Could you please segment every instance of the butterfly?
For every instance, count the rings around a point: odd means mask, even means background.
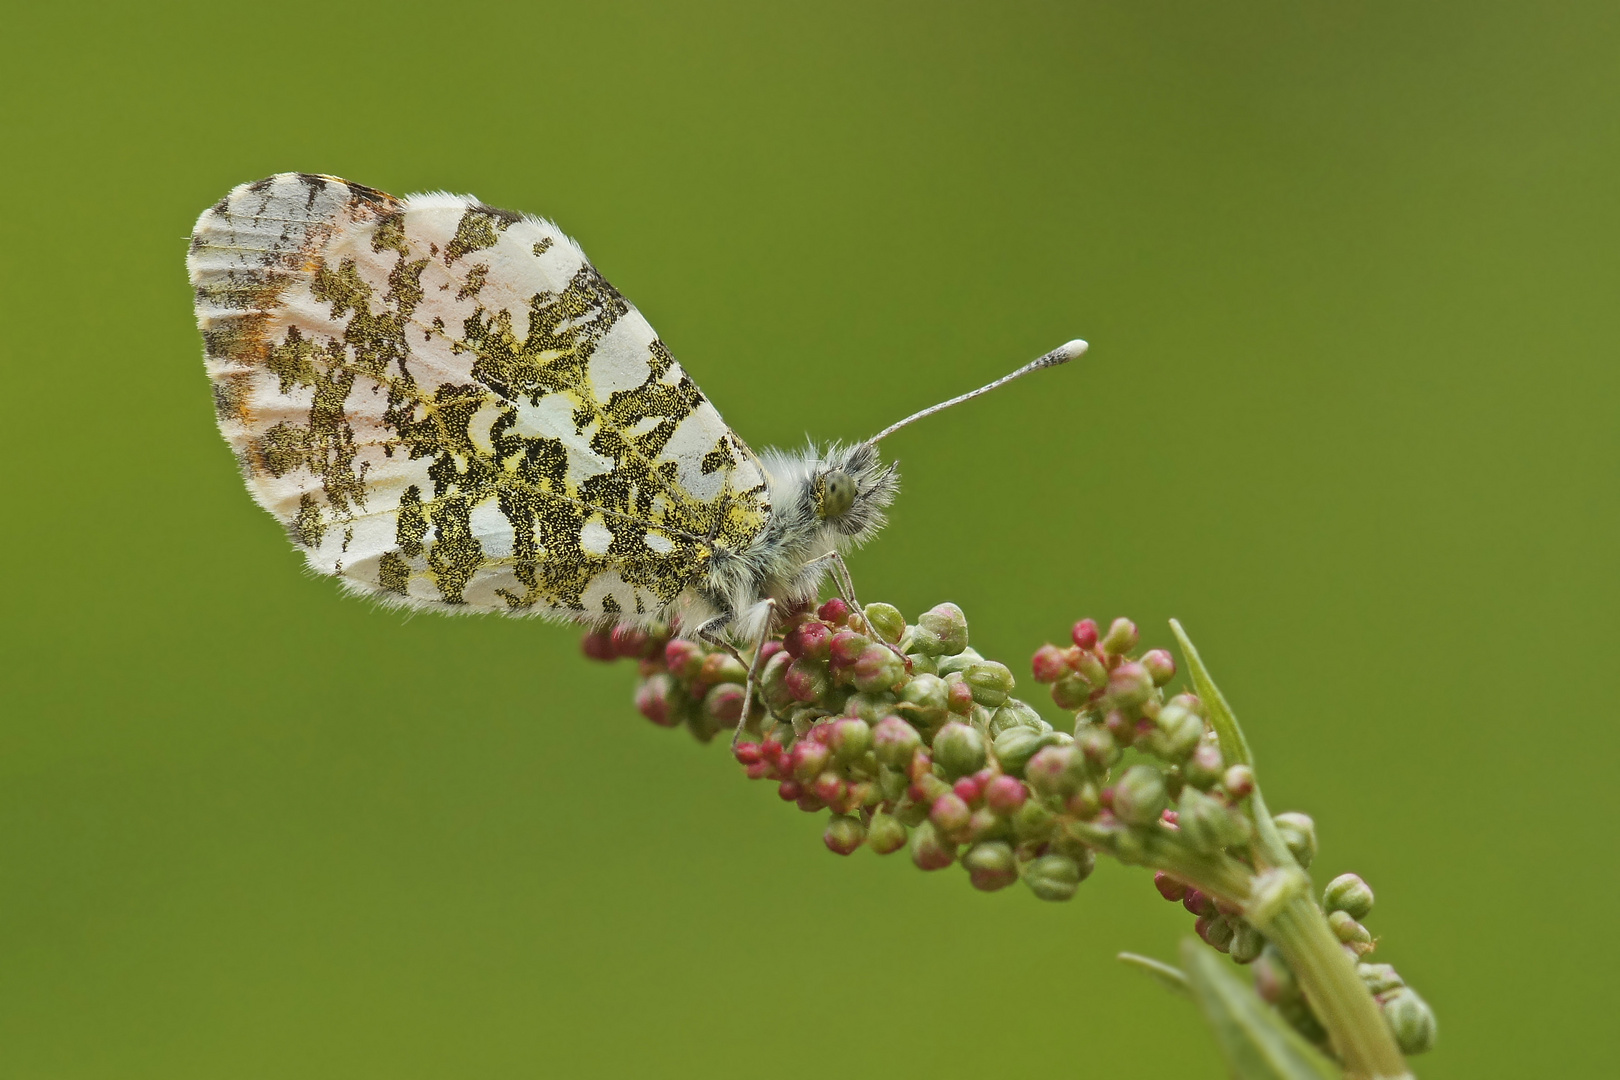
[[[187,259],[218,423],[255,500],[280,521],[313,570],[383,603],[444,611],[548,616],[594,625],[678,620],[685,634],[749,641],[770,631],[772,612],[816,597],[831,563],[876,535],[899,488],[895,467],[878,456],[878,441],[911,421],[1082,353],[1086,342],[1071,341],[1002,379],[909,417],[866,441],[757,455],[732,431],[639,312],[598,273],[577,245],[549,221],[490,207],[469,196],[432,193],[399,198],[330,176],[287,172],[237,187],[198,218]]]

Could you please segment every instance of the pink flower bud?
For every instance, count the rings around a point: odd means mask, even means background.
[[[750,741],[739,741],[733,748],[733,753],[738,762],[746,766],[762,762],[763,756],[760,744]]]
[[[906,673],[904,661],[886,646],[873,643],[861,652],[852,669],[853,679],[858,690],[870,693],[891,690],[904,679]]]
[[[784,780],[779,785],[777,795],[783,801],[792,802],[798,800],[803,793],[802,786],[795,780]]]
[[[1153,681],[1146,668],[1140,663],[1128,661],[1120,664],[1110,672],[1108,683],[1108,696],[1118,707],[1127,709],[1139,707],[1151,697],[1154,686]]]
[[[1227,769],[1223,778],[1223,785],[1232,800],[1239,802],[1248,797],[1255,789],[1255,776],[1252,768],[1244,764],[1236,764]]]
[[[1072,640],[1080,649],[1089,651],[1095,647],[1099,639],[1098,625],[1093,619],[1087,618],[1081,620],[1074,624],[1071,633]]]
[[[813,620],[801,624],[786,634],[783,639],[783,648],[794,658],[809,658],[815,660],[824,661],[828,658],[832,633],[825,623]]]
[[[824,744],[809,738],[796,742],[789,758],[789,769],[794,777],[807,782],[822,774],[831,756],[830,752]]]
[[[1214,901],[1204,893],[1196,889],[1188,888],[1182,900],[1183,905],[1188,911],[1196,916],[1203,917],[1213,916],[1217,913]]]
[[[1142,656],[1140,662],[1150,675],[1155,686],[1164,686],[1176,675],[1176,664],[1171,654],[1162,648],[1149,651]]]
[[[971,811],[965,801],[952,792],[940,796],[933,801],[929,813],[929,819],[943,836],[952,837],[966,829],[971,817]]]
[[[867,647],[872,644],[870,637],[845,629],[833,635],[828,644],[828,652],[829,662],[835,671],[853,666]]]
[[[847,793],[848,783],[836,773],[829,770],[823,772],[814,779],[813,790],[816,796],[823,802],[827,804],[833,804],[842,800]]]
[[[621,624],[613,628],[610,635],[615,654],[624,658],[636,658],[645,655],[651,647],[651,638],[647,632],[637,627]]]
[[[590,659],[603,662],[609,662],[618,658],[610,631],[592,631],[584,634],[581,639],[581,648],[584,655]]]
[[[779,640],[767,640],[759,650],[760,663],[763,664],[768,662],[773,656],[782,651],[782,646]]]
[[[803,702],[814,702],[829,691],[830,683],[826,670],[819,664],[809,659],[797,659],[790,665],[784,677],[784,684],[789,693],[797,700]]]
[[[1156,888],[1163,898],[1168,901],[1177,902],[1184,900],[1188,892],[1188,888],[1184,883],[1164,872],[1160,871],[1155,873],[1153,881]]]
[[[689,680],[694,678],[701,669],[704,658],[704,652],[698,644],[689,640],[676,638],[667,643],[664,650],[664,664],[670,672],[680,678]]]
[[[759,761],[746,765],[745,774],[749,780],[767,779],[775,772],[769,762]]]
[[[930,822],[924,822],[914,829],[911,836],[911,853],[914,864],[924,870],[938,870],[950,865],[956,858],[956,844],[941,838]]]
[[[966,804],[971,807],[978,803],[982,794],[980,783],[973,777],[969,776],[957,780],[953,786],[954,793]]]
[[[635,701],[637,709],[648,719],[659,726],[673,726],[679,723],[679,716],[669,707],[669,694],[674,684],[668,675],[657,675],[645,681],[637,691]]]
[[[851,610],[844,600],[834,597],[821,605],[817,612],[818,617],[828,624],[837,625],[844,623]]]
[[[1028,790],[1023,782],[1014,777],[1002,775],[994,778],[984,788],[984,800],[987,807],[998,814],[1010,815],[1022,807],[1028,796]]]
[[[744,695],[744,688],[734,683],[722,683],[711,688],[704,700],[704,710],[716,720],[728,725],[735,724],[741,719]]]
[[[782,743],[773,737],[768,737],[760,743],[760,751],[762,759],[775,765],[779,765],[782,761],[784,756],[784,748]]]
[[[947,692],[947,710],[962,717],[971,714],[974,704],[972,688],[958,673],[954,673],[944,681]]]
[[[826,803],[812,791],[802,791],[795,803],[802,812],[811,813],[816,813],[826,808]]]
[[[1044,684],[1053,683],[1067,673],[1068,669],[1063,650],[1051,644],[1045,644],[1037,650],[1032,659],[1033,676],[1036,682]]]

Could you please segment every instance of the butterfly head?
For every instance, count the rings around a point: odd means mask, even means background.
[[[849,446],[833,445],[820,454],[811,477],[810,493],[815,515],[825,528],[858,544],[863,543],[881,528],[885,520],[883,510],[892,503],[898,491],[898,477],[893,463],[883,463],[872,443],[860,443]]]

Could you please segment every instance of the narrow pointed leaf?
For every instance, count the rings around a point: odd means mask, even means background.
[[[1117,959],[1148,974],[1167,988],[1184,996],[1191,996],[1191,988],[1186,975],[1177,968],[1152,958],[1128,952],[1122,952],[1117,955]]]
[[[1342,1080],[1343,1071],[1296,1032],[1235,973],[1223,957],[1191,937],[1182,944],[1182,966],[1197,1001],[1213,1031],[1231,1076],[1237,1080]]]

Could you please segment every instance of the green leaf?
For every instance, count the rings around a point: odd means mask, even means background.
[[[1231,1076],[1238,1080],[1343,1080],[1342,1070],[1298,1034],[1235,973],[1226,959],[1196,939],[1188,937],[1181,946],[1182,966],[1195,998],[1213,1030]]]
[[[1217,734],[1223,756],[1229,764],[1247,764],[1253,767],[1253,758],[1242,730],[1230,706],[1208,672],[1198,652],[1178,620],[1170,619],[1170,626],[1189,668],[1196,692],[1205,706],[1211,725]],[[1273,821],[1261,791],[1257,785],[1249,800],[1249,811],[1256,828],[1256,855],[1268,866],[1299,868]]]
[[[1178,620],[1171,619],[1170,626],[1189,668],[1196,692],[1206,708],[1211,724],[1218,736],[1222,753],[1228,764],[1253,764],[1252,756],[1243,733],[1228,703],[1212,679],[1197,650],[1188,637]]]
[[[1128,952],[1117,953],[1117,959],[1148,974],[1167,988],[1184,996],[1191,996],[1191,987],[1186,975],[1177,968],[1152,958]]]

